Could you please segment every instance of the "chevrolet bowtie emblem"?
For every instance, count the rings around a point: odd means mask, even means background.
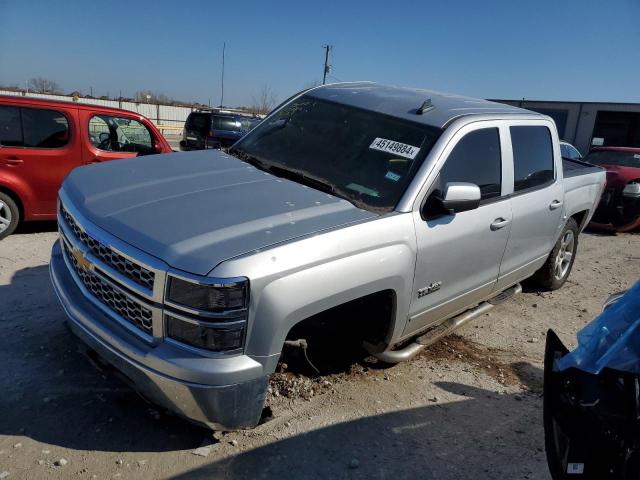
[[[93,270],[93,263],[89,262],[82,251],[74,248],[71,253],[77,264],[81,268],[85,270]]]

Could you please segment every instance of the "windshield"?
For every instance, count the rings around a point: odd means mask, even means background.
[[[310,96],[303,96],[290,103],[269,117],[236,144],[231,152],[246,160],[246,156],[254,157],[274,173],[294,179],[292,175],[282,175],[283,170],[292,173],[299,177],[328,187],[331,192],[352,202],[358,207],[378,212],[387,212],[394,209],[423,159],[441,133],[440,129],[403,120],[374,112],[314,98]]]
[[[607,151],[597,151],[597,150],[589,153],[583,160],[587,162],[596,165],[611,165],[633,167],[640,167],[640,152],[615,151],[611,150]]]

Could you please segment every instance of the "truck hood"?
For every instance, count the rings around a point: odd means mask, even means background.
[[[195,274],[205,275],[224,260],[259,249],[336,227],[377,217],[374,213],[359,209],[342,199],[262,171],[223,152],[210,150],[161,155],[114,161],[75,169],[66,179],[62,188],[66,196],[89,221],[125,242],[164,261],[172,267]]]

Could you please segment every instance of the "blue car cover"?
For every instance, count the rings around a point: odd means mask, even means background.
[[[607,308],[595,319],[577,333],[578,345],[576,349],[556,361],[555,370],[562,371],[572,367],[594,374],[599,374],[603,368],[608,368],[640,375],[640,280],[616,302]]]

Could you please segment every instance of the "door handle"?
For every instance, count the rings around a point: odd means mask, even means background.
[[[564,203],[558,200],[553,200],[549,206],[550,210],[554,210],[562,206],[563,204]]]
[[[0,160],[0,165],[11,166],[15,166],[19,165],[23,163],[23,161],[21,158],[12,155]]]
[[[509,223],[509,219],[499,218],[495,219],[494,222],[491,223],[490,228],[493,231],[501,229]]]

